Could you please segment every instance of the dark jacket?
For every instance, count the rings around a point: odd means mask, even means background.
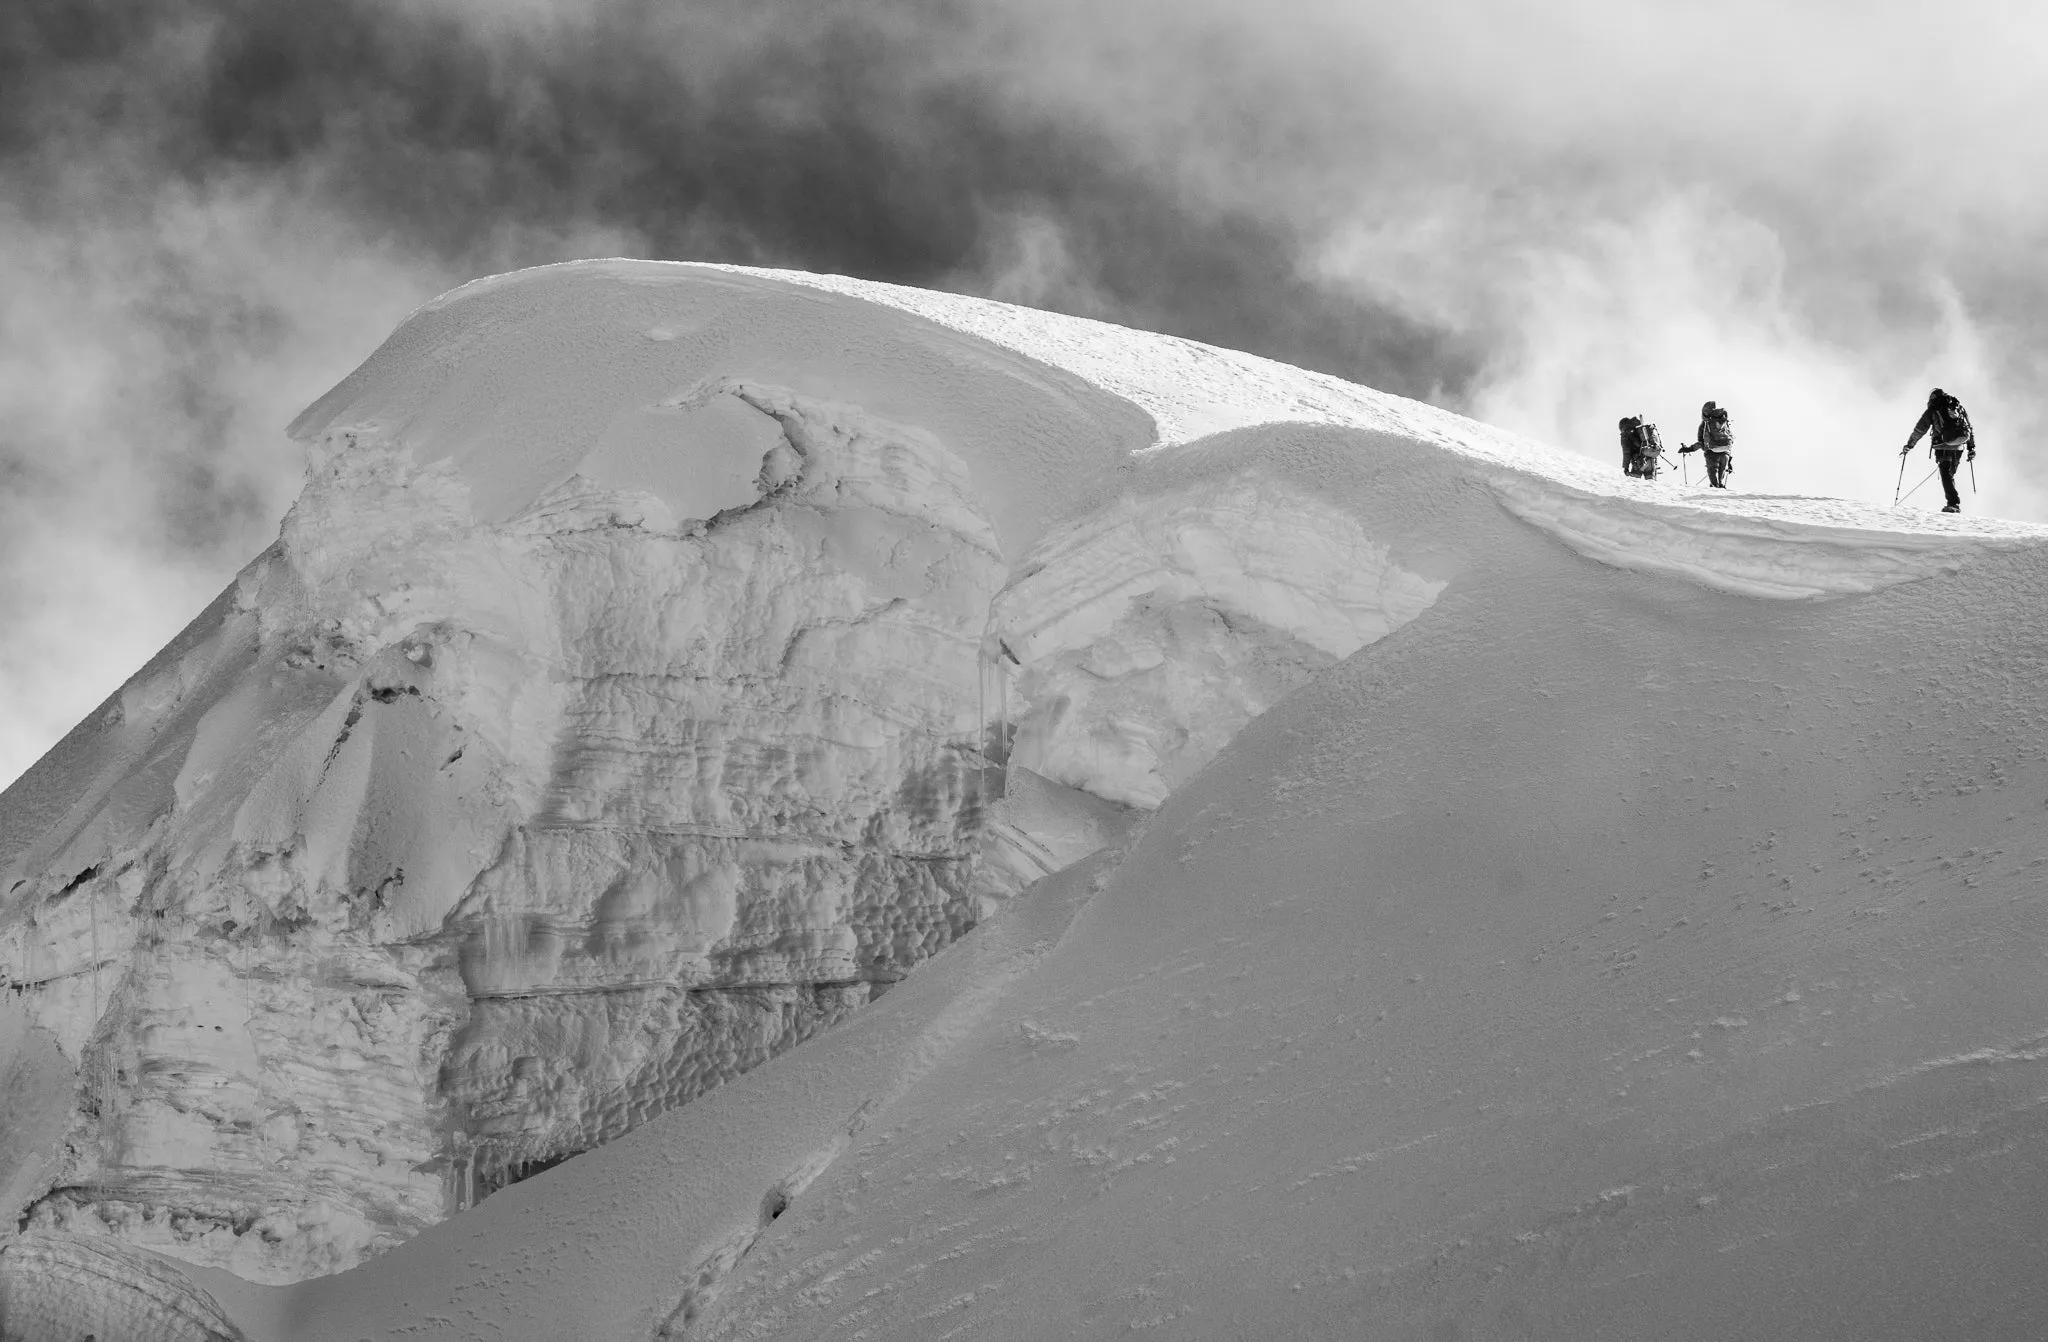
[[[1923,435],[1932,435],[1938,420],[1937,410],[1930,404],[1923,412],[1905,446],[1902,455],[1911,451]],[[1966,440],[1948,443],[1931,442],[1936,449],[1961,451],[1966,447],[1973,457],[1976,450],[1973,424]]]

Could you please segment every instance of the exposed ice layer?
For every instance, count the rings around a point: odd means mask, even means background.
[[[1011,757],[1046,777],[1125,805],[1152,809],[1217,753],[1244,724],[1316,672],[1414,619],[1446,586],[1393,566],[1388,547],[1369,538],[1355,515],[1284,481],[1245,472],[1118,501],[1046,537],[998,599],[992,621],[998,666],[1016,673],[1022,700]]]
[[[998,902],[1022,893],[1038,881],[1064,870],[1120,840],[1130,831],[1141,812],[1106,801],[1077,788],[1059,785],[1014,761],[1003,772],[1005,795],[990,809],[976,887]]]
[[[110,1238],[30,1233],[12,1239],[0,1253],[0,1338],[7,1342],[53,1342],[57,1339],[96,1338],[106,1342],[243,1342],[244,1336],[210,1295],[168,1264]]]
[[[687,1102],[836,1022],[868,1000],[868,982],[842,984],[782,984],[757,988],[695,990],[673,983],[600,992],[481,998],[474,1005],[468,1028],[443,1067],[443,1093],[467,1120],[458,1200],[466,1203],[534,1170],[616,1138],[651,1117]]]
[[[970,926],[978,915],[969,888],[983,802],[972,706],[980,628],[1002,572],[993,534],[971,501],[957,458],[931,439],[755,388],[745,395],[782,423],[791,457],[765,466],[768,505],[727,515],[700,535],[660,541],[614,530],[556,533],[549,548],[565,688],[550,777],[532,819],[518,826],[449,918],[474,1008],[443,1069],[443,1088],[480,1155],[487,1187],[513,1168],[574,1155],[821,1029]]]
[[[102,804],[13,903],[5,930],[13,976],[37,984],[30,1006],[87,1065],[71,1160],[29,1217],[41,1229],[107,1233],[263,1281],[340,1269],[415,1232],[481,1191],[609,1138],[823,1028],[973,924],[984,903],[973,887],[988,774],[977,739],[978,656],[989,605],[1004,575],[998,543],[959,459],[932,435],[765,385],[714,379],[670,396],[674,407],[737,405],[769,428],[745,503],[720,494],[709,518],[677,520],[685,496],[603,490],[574,473],[498,523],[478,525],[462,473],[365,428],[336,429],[311,445],[308,484],[271,555],[245,573],[216,633],[133,697],[178,727],[158,741],[145,806]]]

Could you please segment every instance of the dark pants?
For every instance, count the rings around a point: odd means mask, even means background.
[[[1726,451],[1719,451],[1709,448],[1702,450],[1705,458],[1710,488],[1725,488],[1725,477],[1731,466],[1732,454]]]
[[[1948,511],[1960,511],[1960,497],[1956,483],[1956,474],[1963,456],[1963,449],[1949,449],[1937,448],[1935,452],[1936,459],[1946,497]]]

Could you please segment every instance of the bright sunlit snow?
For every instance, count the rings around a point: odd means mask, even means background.
[[[610,260],[479,280],[427,306],[294,425],[309,475],[279,537],[192,626],[0,799],[1,1181],[23,1219],[0,1259],[7,1336],[338,1338],[1738,1337],[2029,1336],[2047,1331],[2048,817],[2048,528],[1640,481],[1432,408],[1223,349],[957,296],[795,273]]]

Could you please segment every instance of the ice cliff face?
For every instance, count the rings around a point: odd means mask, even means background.
[[[695,268],[609,263],[480,284],[425,310],[299,424],[309,475],[278,539],[203,616],[6,796],[0,851],[0,962],[37,1046],[77,1068],[24,1216],[42,1258],[69,1263],[66,1236],[107,1236],[269,1282],[342,1270],[534,1170],[609,1140],[826,1028],[974,925],[1007,896],[1097,848],[1129,808],[1153,808],[1249,720],[1316,671],[1417,616],[1440,592],[1352,517],[1242,462],[1156,482],[1130,463],[1158,440],[1157,421],[1053,368],[873,304]]]
[[[316,440],[311,480],[274,550],[245,573],[199,668],[180,660],[180,679],[233,681],[192,723],[143,839],[41,888],[9,935],[26,977],[73,999],[48,1022],[88,1061],[87,1126],[72,1177],[31,1212],[33,1227],[111,1230],[262,1276],[334,1269],[528,1169],[589,1148],[827,1025],[977,921],[973,873],[990,778],[976,739],[978,649],[1002,562],[956,457],[927,436],[769,389],[733,386],[706,395],[762,442],[753,499],[695,519],[574,475],[495,527],[476,525],[452,470],[418,467],[397,443],[349,428]],[[177,686],[150,693],[176,713]]]

